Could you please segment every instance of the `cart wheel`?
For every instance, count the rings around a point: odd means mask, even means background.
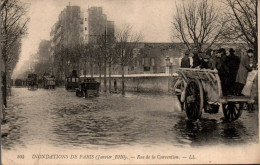
[[[192,79],[188,81],[185,93],[186,93],[185,97],[184,106],[188,119],[195,121],[201,117],[203,106],[203,91],[202,86],[199,80],[195,79]]]
[[[184,80],[182,78],[178,78],[178,79],[174,85],[173,88],[172,94],[175,95],[181,95],[181,94],[184,89]]]
[[[236,120],[241,116],[243,107],[243,103],[238,103],[230,102],[226,104],[224,104],[223,103],[222,108],[223,110],[224,116],[226,120],[231,122]]]
[[[184,108],[184,103],[181,99],[181,95],[185,87],[185,85],[183,84],[187,83],[183,80],[185,79],[180,78],[179,77],[174,85],[172,92],[173,95],[176,95],[180,103],[182,111]]]

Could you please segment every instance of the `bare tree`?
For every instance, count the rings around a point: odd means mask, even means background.
[[[227,16],[229,22],[227,24],[223,34],[224,39],[227,39],[228,41],[235,42],[240,41],[247,43],[250,48],[253,48],[255,53],[255,57],[257,58],[258,48],[258,41],[257,10],[258,0],[223,0],[224,5],[225,4],[227,8],[226,13],[226,18]]]
[[[1,3],[1,11],[3,9],[8,1],[9,0],[2,0]]]
[[[176,2],[176,13],[173,18],[173,38],[177,38],[185,44],[188,49],[192,49],[195,48],[199,51],[205,51],[213,45],[218,39],[221,34],[225,24],[225,22],[215,9],[213,4],[206,0],[193,0],[189,1],[183,1],[179,6]]]
[[[27,25],[29,21],[29,19],[26,15],[27,11],[26,4],[23,3],[18,0],[5,0],[2,2],[1,0],[1,42],[2,54],[1,54],[5,68],[3,82],[4,87],[3,92],[3,102],[5,106],[7,106],[6,99],[7,84],[6,77],[7,70],[9,69],[7,64],[8,60],[12,60],[13,58],[17,58],[16,56],[12,56],[11,50],[13,49],[17,42],[19,40],[26,34],[27,30]]]
[[[111,80],[112,82],[111,78],[112,70],[112,65],[118,64],[117,63],[118,59],[116,57],[116,53],[115,49],[116,43],[114,42],[112,42],[109,46],[108,50],[107,59],[109,70],[109,90],[110,94],[112,92],[111,87]]]
[[[100,60],[101,64],[102,62],[101,67],[103,63],[103,67],[104,81],[104,92],[107,92],[106,73],[107,66],[108,54],[108,47],[109,49],[108,45],[106,31],[105,32],[103,35],[101,33],[97,38],[97,44],[100,51],[99,50],[98,59],[101,60],[103,61],[101,62]]]
[[[124,75],[124,68],[130,64],[131,63],[132,63],[134,58],[133,51],[138,45],[142,38],[142,36],[139,32],[139,34],[133,32],[132,27],[128,25],[127,25],[122,28],[117,30],[115,35],[116,39],[115,53],[117,60],[118,58],[118,63],[121,67],[122,81],[122,95],[125,95]]]

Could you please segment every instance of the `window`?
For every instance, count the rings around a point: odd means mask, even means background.
[[[136,67],[137,65],[137,58],[134,58],[134,61]]]
[[[155,66],[155,59],[153,58],[151,58],[151,65],[154,66]]]
[[[144,71],[150,71],[150,67],[144,67]]]
[[[149,58],[146,57],[144,63],[145,66],[150,66],[149,63]]]
[[[85,32],[87,29],[87,27],[85,27]]]
[[[87,21],[87,18],[85,18],[85,21]]]
[[[144,65],[144,61],[145,61],[143,57],[142,59],[142,65]]]

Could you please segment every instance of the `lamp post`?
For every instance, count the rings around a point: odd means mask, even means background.
[[[172,74],[173,70],[173,63],[171,61],[169,64],[169,68],[170,72],[169,75],[172,76],[173,72]]]
[[[165,59],[166,63],[166,75],[168,73],[169,75],[170,71],[170,59],[168,55]]]

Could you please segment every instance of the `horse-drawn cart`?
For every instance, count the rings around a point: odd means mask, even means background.
[[[178,75],[177,80],[173,88],[173,92],[178,98],[182,106],[182,110],[186,111],[187,117],[192,120],[196,120],[200,118],[204,109],[204,113],[218,113],[220,107],[222,108],[224,115],[225,119],[229,121],[233,121],[238,119],[241,115],[243,109],[250,106],[247,105],[254,103],[254,99],[252,97],[244,96],[223,96],[222,92],[221,81],[218,74],[217,70],[202,69],[182,68],[178,68],[177,71]]]
[[[99,91],[100,83],[96,81],[92,78],[88,78],[83,81],[85,82],[83,82],[78,86],[80,87],[76,89],[76,96],[83,97],[98,97],[99,95]]]
[[[29,89],[34,89],[34,88],[38,89],[38,78],[37,74],[28,74],[27,81],[28,90]]]
[[[65,84],[65,89],[68,90],[74,90],[79,87],[80,82],[79,81],[79,76],[78,78],[76,70],[73,70],[71,74],[69,75],[71,76],[66,77]]]
[[[43,85],[44,89],[55,89],[55,84],[56,86],[55,80],[55,76],[47,74],[46,73],[43,77]]]

